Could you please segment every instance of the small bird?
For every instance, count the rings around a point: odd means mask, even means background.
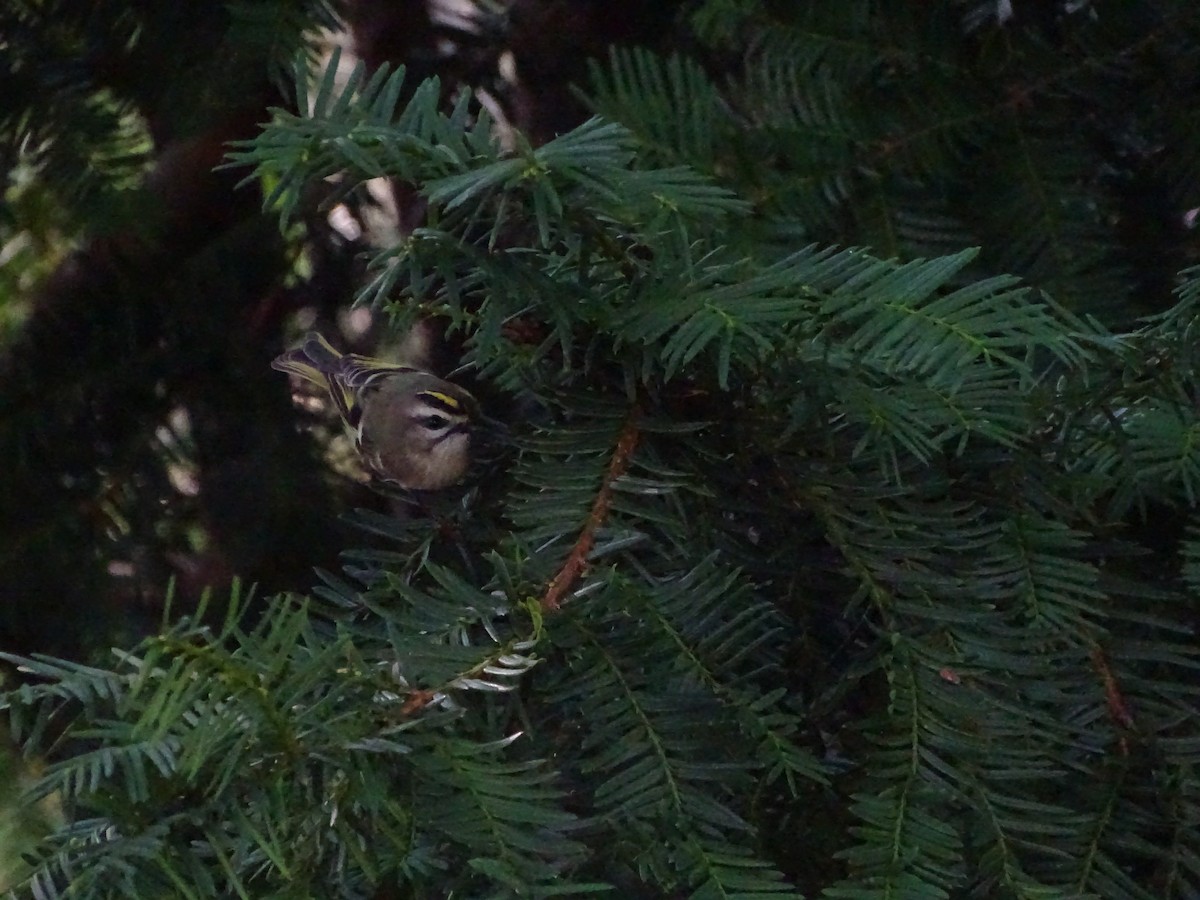
[[[305,380],[327,391],[353,439],[355,448],[370,470],[383,481],[414,490],[438,490],[461,480],[470,462],[472,424],[479,414],[476,400],[467,390],[421,370],[354,354],[341,354],[316,332],[308,334],[300,346],[277,357],[271,367]]]

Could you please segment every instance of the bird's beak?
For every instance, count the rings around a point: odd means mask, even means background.
[[[473,432],[477,434],[485,441],[489,443],[504,444],[510,443],[511,432],[507,424],[497,419],[479,414],[473,421]]]

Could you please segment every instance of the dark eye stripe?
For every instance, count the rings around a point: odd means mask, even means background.
[[[467,425],[461,423],[449,429],[443,434],[439,436],[431,442],[431,445],[436,446],[453,435],[460,434],[469,430]]]

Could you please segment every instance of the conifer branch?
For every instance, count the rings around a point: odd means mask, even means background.
[[[625,473],[639,438],[637,423],[639,410],[635,405],[627,418],[589,515],[563,566],[551,581],[542,600],[542,608],[547,611],[553,611],[558,609],[564,596],[585,569],[588,556],[594,544],[596,532],[606,519],[611,504],[614,482]]]

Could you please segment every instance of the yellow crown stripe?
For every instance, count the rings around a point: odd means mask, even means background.
[[[430,398],[452,409],[457,410],[461,408],[461,404],[456,398],[441,392],[429,390],[420,392],[418,396],[425,398]]]

